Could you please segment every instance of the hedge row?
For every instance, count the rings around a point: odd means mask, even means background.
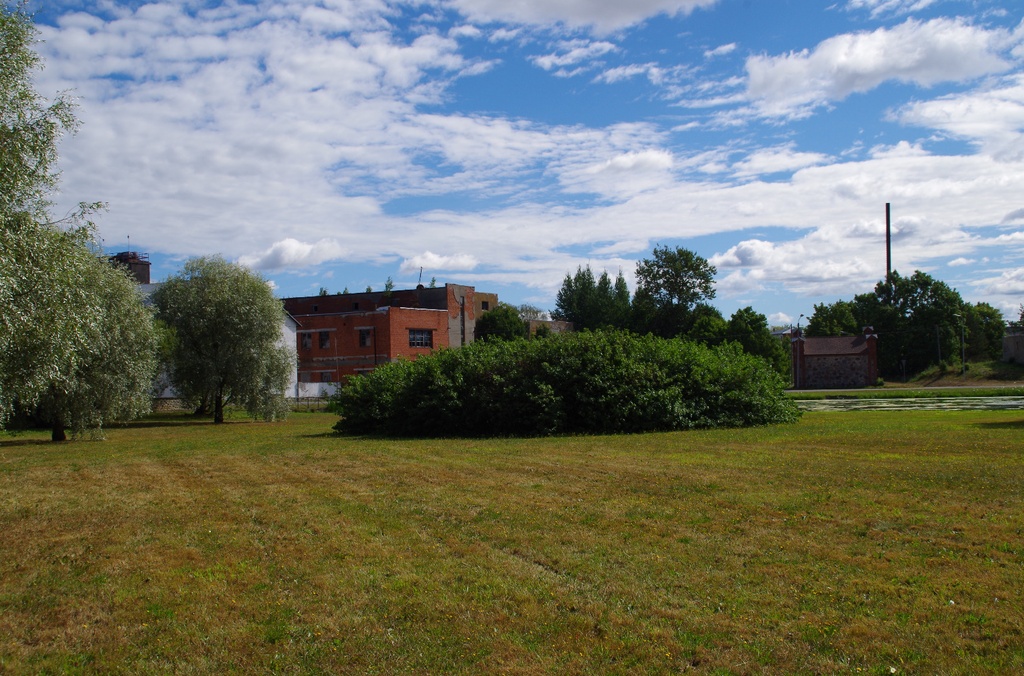
[[[744,353],[738,345],[726,344],[718,347],[620,332],[583,332],[548,337],[541,340],[479,341],[463,348],[443,350],[414,360],[390,363],[366,375],[354,377],[335,395],[334,404],[342,417],[334,428],[343,433],[422,437],[539,436],[561,434],[633,433],[701,428],[749,426],[793,422],[799,416],[796,407],[784,394],[786,383],[765,361]]]

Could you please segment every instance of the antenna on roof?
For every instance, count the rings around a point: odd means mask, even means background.
[[[419,271],[419,275],[418,284],[420,284],[422,283],[422,279],[423,267],[421,266]]]

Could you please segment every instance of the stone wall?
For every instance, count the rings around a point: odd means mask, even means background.
[[[864,381],[868,372],[868,355],[832,356],[815,356],[805,355],[803,364],[804,372],[802,379],[807,389],[831,389],[856,388],[875,385]]]

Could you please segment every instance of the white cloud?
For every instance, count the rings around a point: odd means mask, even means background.
[[[304,243],[292,238],[287,238],[273,244],[269,249],[258,255],[241,256],[238,263],[259,270],[273,271],[287,269],[301,269],[319,265],[327,261],[344,258],[348,252],[336,240],[324,239],[314,243]]]
[[[1008,213],[1001,219],[1000,224],[1007,224],[1015,221],[1024,220],[1024,208],[1020,209],[1017,209]]]
[[[600,32],[610,32],[640,23],[661,13],[671,16],[688,14],[696,9],[714,5],[718,0],[636,0],[632,2],[617,0],[527,0],[512,2],[505,0],[450,0],[450,4],[473,20],[483,22],[506,21],[519,24],[544,25],[560,23],[570,27],[591,27]]]
[[[556,47],[556,52],[550,54],[533,57],[531,60],[542,69],[549,71],[557,69],[556,74],[572,75],[586,69],[586,67],[566,71],[565,67],[587,62],[604,55],[617,49],[615,44],[604,41],[591,41],[578,39],[560,42]]]
[[[782,172],[789,172],[812,166],[824,164],[830,161],[828,157],[820,153],[796,152],[790,144],[782,147],[760,149],[750,154],[743,160],[731,165],[735,176],[745,177]]]
[[[958,137],[972,140],[981,146],[984,151],[1001,160],[1012,161],[1024,159],[1024,75],[1015,75],[996,85],[969,92],[950,95],[932,100],[908,104],[898,111],[897,116],[901,122],[938,129]]]
[[[848,0],[847,8],[851,10],[865,9],[870,11],[872,18],[885,14],[905,15],[923,10],[933,5],[938,0]]]
[[[466,254],[459,254],[447,256],[438,255],[430,251],[426,251],[403,260],[400,267],[400,271],[405,273],[417,271],[422,268],[431,271],[466,271],[475,269],[479,265],[479,261],[474,257]]]
[[[689,71],[686,67],[680,66],[665,68],[653,63],[633,64],[614,67],[606,70],[594,78],[594,82],[603,82],[607,84],[612,84],[639,76],[645,76],[653,85],[660,86],[677,82]]]
[[[672,181],[673,156],[668,152],[658,148],[619,154],[604,161],[582,166],[574,167],[562,173],[561,180],[567,189],[577,192],[594,192],[607,197],[625,198],[647,191],[670,185]]]
[[[976,262],[977,260],[963,257],[959,257],[949,261],[948,266],[953,267],[958,267],[963,266],[970,265]]]
[[[987,294],[1009,295],[1019,297],[1024,296],[1024,267],[1004,271],[997,276],[978,280],[975,284],[980,287],[983,292]]]
[[[709,59],[730,54],[735,51],[737,47],[737,43],[728,43],[709,50],[705,50],[704,57]]]
[[[998,55],[1008,38],[1006,31],[980,29],[961,20],[940,18],[925,22],[909,20],[893,28],[881,28],[872,32],[845,34],[826,39],[813,49],[776,56],[752,56],[747,61],[747,94],[762,115],[770,117],[799,117],[807,115],[815,108],[858,92],[866,92],[887,81],[901,81],[927,87],[941,82],[961,82],[1006,70],[1010,64]]]

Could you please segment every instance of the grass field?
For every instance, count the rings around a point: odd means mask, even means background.
[[[386,440],[331,437],[331,414],[297,414],[279,425],[239,422],[217,426],[183,417],[158,417],[109,432],[107,441],[51,445],[42,433],[0,437],[0,673],[571,673],[895,673],[960,674],[1024,672],[1024,412],[807,413],[797,425],[759,429],[529,440]]]

